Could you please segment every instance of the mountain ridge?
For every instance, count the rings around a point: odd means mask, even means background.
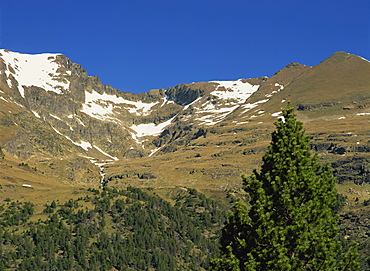
[[[88,76],[86,70],[63,55],[57,54],[26,55],[4,50],[0,50],[0,102],[1,106],[0,131],[4,136],[0,140],[0,145],[7,154],[37,166],[60,180],[74,182],[107,183],[101,178],[110,178],[117,173],[109,172],[109,163],[134,159],[134,164],[145,157],[152,159],[159,155],[182,153],[193,144],[212,135],[216,138],[232,137],[240,131],[260,129],[261,126],[271,127],[272,122],[278,118],[281,110],[289,99],[297,110],[298,117],[304,120],[322,119],[339,113],[354,114],[366,114],[370,81],[366,75],[370,68],[369,62],[359,57],[343,52],[337,52],[314,67],[291,63],[277,72],[273,76],[225,81],[216,81],[182,84],[166,89],[155,89],[148,92],[137,94],[122,92],[107,85],[103,85],[97,76]],[[331,93],[333,87],[340,89],[338,98]],[[57,173],[52,169],[56,164],[62,173]],[[85,173],[74,175],[77,169]],[[74,162],[60,162],[66,159]],[[45,158],[52,159],[49,164]],[[71,164],[78,165],[75,169]]]

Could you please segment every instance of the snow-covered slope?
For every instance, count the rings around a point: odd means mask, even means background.
[[[253,85],[242,79],[238,79],[240,80],[230,81],[210,81],[218,84],[216,90],[212,92],[212,95],[216,96],[221,99],[232,102],[232,101],[239,102],[245,102],[245,100],[251,96],[254,92],[258,90],[259,86],[260,85]]]
[[[91,92],[85,91],[85,103],[83,103],[83,108],[81,111],[93,117],[104,121],[107,120],[115,120],[111,117],[114,115],[114,108],[118,107],[123,108],[127,110],[132,114],[139,116],[145,116],[150,114],[150,109],[161,102],[146,103],[139,101],[131,101],[115,95],[105,93],[101,94],[93,90]]]
[[[216,89],[209,94],[211,98],[201,104],[199,104],[196,111],[197,121],[201,124],[209,126],[214,125],[222,121],[234,111],[247,101],[247,100],[252,94],[258,90],[259,85],[253,85],[241,79],[233,81],[211,81],[211,83],[216,83],[217,85]]]
[[[32,55],[17,53],[6,50],[0,50],[0,56],[3,60],[6,67],[4,71],[7,78],[6,80],[10,88],[13,88],[12,78],[13,77],[17,83],[17,88],[20,94],[24,99],[25,93],[23,86],[36,86],[44,89],[47,91],[52,91],[59,94],[69,89],[69,82],[66,78],[61,78],[61,75],[71,75],[71,71],[65,70],[63,72],[59,69],[60,65],[56,62],[56,57],[61,54],[48,54],[50,53]]]

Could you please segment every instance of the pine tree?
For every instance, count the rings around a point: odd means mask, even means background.
[[[302,123],[296,120],[293,108],[289,107],[283,111],[283,117],[275,123],[276,129],[272,134],[272,140],[266,153],[263,157],[263,164],[259,172],[255,169],[249,179],[243,175],[243,188],[250,196],[250,208],[246,208],[241,202],[237,202],[231,215],[222,232],[221,243],[222,258],[212,260],[212,266],[217,270],[331,270],[354,270],[358,267],[356,249],[354,248],[338,263],[338,257],[341,252],[341,244],[337,237],[338,230],[337,225],[338,218],[331,209],[336,205],[336,196],[335,179],[328,165],[323,167],[319,164],[317,155],[311,155],[309,144],[309,137],[304,134]]]

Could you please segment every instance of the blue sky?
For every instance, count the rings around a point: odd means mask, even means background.
[[[313,66],[337,51],[344,51],[370,59],[370,0],[291,0],[287,1],[245,0],[116,0],[73,0],[54,1],[46,0],[5,0],[0,2],[0,48],[23,53],[57,52],[62,53],[86,69],[89,75],[99,76],[102,82],[123,91],[138,93],[157,88],[166,88],[182,83],[216,80],[230,80],[263,76],[271,76],[278,70],[292,62]]]

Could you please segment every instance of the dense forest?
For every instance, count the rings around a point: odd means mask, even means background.
[[[210,266],[210,259],[220,255],[219,241],[222,227],[236,198],[232,194],[228,194],[227,201],[210,199],[193,188],[180,188],[164,198],[154,190],[129,187],[125,190],[117,190],[106,186],[103,190],[93,189],[82,189],[81,197],[63,202],[51,201],[38,212],[33,203],[16,201],[8,198],[0,204],[0,270],[167,270],[207,270]],[[368,255],[370,248],[365,234],[368,230],[368,212],[360,216],[352,212],[344,213],[339,211],[344,205],[345,197],[338,195],[338,203],[334,212],[340,212],[340,238],[346,248],[350,243],[345,240],[349,233],[359,244],[361,270],[369,270],[370,260]]]
[[[150,190],[143,190],[131,187],[126,190],[119,190],[107,188],[103,190],[88,189],[86,196],[60,203],[54,201],[46,205],[43,211],[44,219],[35,219],[33,203],[7,200],[0,207],[0,270],[164,270],[204,270],[208,268],[210,257],[218,254],[218,234],[226,218],[226,207],[198,192],[194,189],[183,188],[173,196],[171,203],[163,199]]]

